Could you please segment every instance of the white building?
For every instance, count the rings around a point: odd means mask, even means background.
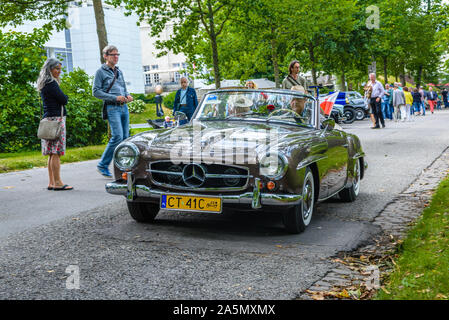
[[[150,27],[147,23],[142,23],[140,29],[140,39],[142,47],[142,60],[145,89],[145,92],[153,92],[156,85],[161,84],[165,91],[171,91],[179,88],[179,82],[181,75],[189,76],[186,72],[187,67],[186,58],[183,54],[176,54],[169,52],[165,55],[161,57],[156,57],[161,50],[157,50],[155,46],[157,40],[168,40],[171,34],[172,34],[173,24],[167,24],[163,32],[156,37],[150,37]]]
[[[63,31],[53,33],[50,39],[45,45],[48,57],[56,57],[62,61],[64,69],[69,72],[78,67],[84,70],[88,74],[93,76],[101,64],[100,57],[100,53],[93,6],[91,1],[84,1],[81,5],[71,4],[69,10],[68,21],[71,26]],[[108,42],[114,45],[118,48],[120,55],[118,66],[123,72],[129,93],[144,93],[144,78],[142,74],[142,62],[140,38],[140,31],[137,25],[138,18],[135,15],[125,16],[123,9],[110,6],[103,3]],[[30,32],[34,28],[42,26],[45,21],[30,21],[19,27],[13,29],[20,32]]]

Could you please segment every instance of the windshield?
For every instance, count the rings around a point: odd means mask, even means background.
[[[286,122],[292,124],[314,126],[315,122],[315,100],[300,93],[292,92],[281,93],[259,90],[242,90],[240,91],[231,91],[215,92],[207,94],[199,108],[198,112],[195,119],[203,121],[245,120]]]
[[[363,98],[363,96],[358,92],[350,92],[349,95],[349,97],[354,99],[359,98]]]

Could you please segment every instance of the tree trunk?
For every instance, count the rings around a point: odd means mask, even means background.
[[[217,43],[215,34],[214,34],[212,35],[211,36],[211,42],[212,52],[213,62],[214,76],[216,89],[219,89],[221,85],[220,82],[220,77],[221,79],[219,65],[218,52]]]
[[[340,83],[341,81],[340,87],[340,91],[346,91],[346,85],[345,72],[343,71],[340,76]]]
[[[317,84],[317,78],[315,65],[314,48],[312,43],[310,43],[309,46],[309,57],[312,64],[312,71],[311,69],[312,74],[313,84],[315,87]],[[308,89],[306,88],[305,88],[306,90]]]
[[[383,59],[384,75],[384,81],[385,79],[384,83],[387,84],[388,82],[387,66],[387,59],[386,55]]]
[[[417,78],[416,83],[417,88],[419,85],[420,87],[422,77],[423,67],[422,65],[419,65],[418,70]]]
[[[211,42],[212,57],[213,61],[214,76],[216,89],[219,89],[221,85],[220,82],[221,82],[221,78],[219,65],[219,61],[217,41],[217,34],[215,30],[214,16],[212,5],[210,1],[209,0],[207,5],[208,9],[208,14],[209,30],[209,34]]]
[[[100,59],[101,63],[102,63],[106,62],[104,60],[102,51],[104,47],[106,47],[108,44],[106,28],[104,20],[104,13],[102,5],[102,0],[93,0],[93,3],[96,23],[98,40],[100,53]]]
[[[272,59],[274,71],[274,73],[276,88],[280,88],[280,81],[279,77],[280,73],[278,62],[277,51],[277,42],[275,36],[274,28],[272,26],[271,30],[273,38],[271,40],[271,47]]]
[[[405,74],[405,68],[403,64],[401,70],[402,70],[400,76],[400,80],[403,87],[406,85]]]

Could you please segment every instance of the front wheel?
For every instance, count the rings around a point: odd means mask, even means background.
[[[150,222],[154,221],[155,218],[159,211],[159,206],[160,205],[151,203],[133,202],[127,202],[128,210],[132,218],[138,222]]]
[[[359,193],[360,189],[361,172],[360,165],[360,160],[356,159],[354,166],[354,170],[353,172],[354,176],[352,185],[348,188],[344,188],[343,190],[339,192],[339,195],[342,200],[346,202],[354,202]]]
[[[358,120],[359,121],[364,119],[365,117],[365,113],[364,109],[360,108],[356,108],[355,111],[355,120]]]
[[[302,194],[302,198],[300,203],[287,211],[283,215],[283,222],[285,227],[288,232],[294,234],[298,234],[304,231],[311,221],[315,203],[315,194],[314,179],[312,171],[307,167],[305,174],[303,183]]]
[[[343,123],[348,124],[350,124],[354,122],[355,120],[355,114],[356,116],[354,109],[351,107],[345,107],[344,109],[344,113],[345,121],[344,119]]]

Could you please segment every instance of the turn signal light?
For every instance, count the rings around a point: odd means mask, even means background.
[[[127,178],[127,172],[123,172],[121,176],[123,180],[125,180],[126,182]]]
[[[270,180],[267,184],[268,191],[269,189],[270,191],[274,189],[275,189],[276,185],[275,182],[271,181]]]
[[[262,189],[264,188],[264,186],[263,182],[259,182],[259,188]]]

